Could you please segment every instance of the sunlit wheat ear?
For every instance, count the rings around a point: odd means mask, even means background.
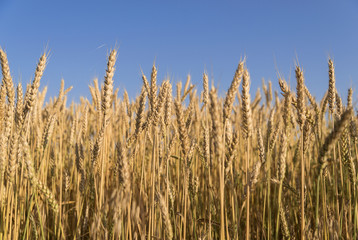
[[[333,130],[331,132],[325,139],[324,143],[320,149],[319,154],[318,161],[320,164],[320,171],[324,170],[328,163],[324,158],[329,151],[329,150],[333,148],[334,145],[340,137],[349,120],[350,120],[353,113],[353,110],[350,108],[345,111],[341,116],[340,120],[339,121],[335,121]]]
[[[186,119],[185,125],[187,129],[190,129],[190,127],[193,121],[194,107],[193,101],[192,101],[188,103],[190,104],[189,105],[184,112],[184,115]]]
[[[286,165],[287,147],[287,140],[286,135],[284,131],[282,131],[280,141],[279,159],[278,164],[278,177],[279,181],[283,181],[285,176],[286,170]]]
[[[40,85],[40,81],[42,77],[44,70],[46,66],[47,60],[47,55],[45,52],[40,58],[36,69],[35,74],[31,87],[28,90],[30,91],[25,95],[29,97],[27,97],[24,108],[24,115],[25,117],[32,108],[34,106],[35,100],[37,96],[38,90]]]
[[[305,94],[309,100],[310,103],[315,109],[319,107],[318,106],[317,103],[315,99],[311,94],[307,87],[305,85],[304,88]]]
[[[128,94],[126,90],[124,90],[123,97],[123,101],[125,104],[127,112],[127,113],[130,117],[129,111],[130,113],[130,102]],[[118,93],[117,89],[118,90],[119,90],[117,87],[116,92]],[[117,94],[114,94],[115,97]]]
[[[350,181],[353,187],[355,184],[355,180],[356,176],[355,165],[351,155],[350,149],[349,132],[349,128],[348,123],[347,126],[344,128],[340,141],[341,159],[344,166],[348,169],[349,177]]]
[[[84,154],[84,148],[82,143],[78,144],[77,142],[75,148],[76,162],[76,166],[78,171],[81,175],[81,181],[80,179],[79,189],[81,193],[83,193],[85,188],[86,180],[86,176],[84,160],[85,159]]]
[[[150,99],[151,112],[154,112],[156,108],[157,102],[157,89],[158,91],[157,82],[157,70],[154,64],[153,65],[151,75],[150,90],[149,101]]]
[[[224,120],[225,137],[225,143],[226,145],[230,145],[232,142],[233,133],[232,124],[230,120],[228,119],[227,118],[225,122]]]
[[[62,78],[61,83],[61,85],[59,93],[55,103],[52,109],[52,112],[56,112],[61,110],[61,109],[65,103],[66,94],[70,91],[72,90],[72,86],[66,89],[64,89],[64,81]]]
[[[143,87],[139,98],[139,104],[138,109],[136,115],[135,130],[132,141],[135,141],[142,130],[145,118],[145,108],[147,93]]]
[[[173,231],[169,213],[165,200],[159,192],[156,192],[156,198],[159,204],[160,212],[161,210],[162,219],[165,229],[165,231],[166,239],[170,240],[173,239]]]
[[[131,178],[130,180],[131,175],[130,166],[128,160],[127,153],[127,149],[125,145],[125,144],[118,143],[116,147],[117,153],[117,161],[119,172],[119,183],[122,184],[124,193],[125,193],[126,198],[127,196],[128,198],[131,191]]]
[[[70,189],[70,174],[68,169],[65,169],[63,173],[63,188],[66,194],[68,194],[68,193]]]
[[[143,86],[144,86],[147,93],[150,98],[151,93],[151,89],[148,81],[146,76],[145,76],[143,72],[142,73]]]
[[[84,172],[84,158],[82,158],[83,156],[83,145],[79,143],[76,143],[75,148],[75,153],[76,157],[75,161],[77,170],[80,174],[83,170]]]
[[[302,129],[304,124],[305,118],[305,109],[306,111],[305,102],[305,94],[304,89],[305,89],[303,73],[299,66],[297,66],[295,71],[296,75],[297,85],[296,89],[297,91],[297,100],[298,122],[300,126],[301,130]]]
[[[19,133],[20,129],[16,129],[13,134],[11,138],[10,145],[10,150],[8,166],[8,178],[10,182],[14,183],[15,175],[17,167],[17,159],[18,143]]]
[[[334,106],[336,99],[335,100],[336,96],[335,77],[335,70],[333,61],[330,58],[328,62],[329,72],[329,81],[328,96],[328,100],[330,112],[332,115],[334,111]]]
[[[336,115],[339,117],[342,113],[343,109],[343,105],[342,100],[338,93],[336,92]]]
[[[42,91],[42,92],[37,93],[39,94],[39,96],[37,101],[40,108],[41,107],[45,104],[44,103],[47,92],[47,88],[48,90],[47,86],[45,86]]]
[[[53,114],[49,119],[44,129],[44,131],[42,135],[42,148],[45,149],[46,149],[46,147],[51,138],[57,119],[57,114]]]
[[[188,73],[187,77],[184,87],[183,91],[185,92],[183,93],[187,92],[189,88],[189,87],[191,84],[190,85],[191,79],[191,75],[189,74]],[[186,94],[182,94],[184,95]]]
[[[92,103],[87,99],[89,98],[85,98],[84,102],[89,106],[91,112],[96,112],[95,109],[96,107],[97,109],[97,99],[96,92],[94,86],[88,85],[90,92],[91,93]],[[82,104],[82,101],[81,102]]]
[[[219,109],[219,105],[217,97],[217,93],[215,88],[212,88],[209,95],[210,97],[210,112],[212,123],[212,135],[214,139],[214,142],[215,152],[218,156],[222,151],[223,146],[222,137],[223,132],[221,114]]]
[[[104,118],[105,123],[108,119],[110,115],[112,99],[111,98],[113,94],[113,78],[115,69],[114,65],[115,65],[117,55],[117,51],[115,49],[113,50],[112,50],[108,58],[107,68],[105,77],[104,86],[104,92],[102,98],[102,109],[104,117]]]
[[[89,109],[88,105],[87,105],[84,110],[84,112],[82,116],[81,129],[81,133],[80,137],[81,135],[83,142],[85,138],[87,133],[88,123],[88,113]]]
[[[176,99],[174,100],[181,102],[181,94],[182,86],[182,82],[178,82],[176,85]]]
[[[189,149],[188,134],[185,126],[184,115],[181,102],[177,100],[175,102],[175,108],[177,120],[178,130],[179,137],[181,144],[182,152],[183,156],[186,156]]]
[[[100,91],[98,85],[98,79],[96,78],[93,80],[94,86],[88,85],[89,86],[90,94],[91,92],[93,106],[96,110],[100,112],[101,108],[101,96]],[[92,104],[90,104],[88,105],[92,105]]]
[[[199,184],[199,180],[198,176],[195,176],[191,168],[189,168],[189,181],[188,179],[189,184],[188,188],[190,196],[193,198],[197,195],[198,191]]]
[[[257,134],[258,143],[259,157],[262,164],[265,164],[266,160],[265,150],[263,142],[263,138],[262,135],[260,127],[259,129],[258,127]]]
[[[328,102],[329,96],[329,94],[328,89],[325,94],[321,100],[320,105],[320,118],[323,119],[325,115],[325,113],[327,109]]]
[[[286,217],[285,211],[282,205],[279,210],[281,225],[281,229],[282,233],[285,238],[285,239],[289,239],[291,234],[290,233],[287,220]]]
[[[23,111],[23,92],[22,85],[20,82],[17,87],[17,97],[15,113],[15,120],[16,128],[20,128],[20,126],[22,126],[24,120]]]
[[[310,140],[312,131],[312,127],[310,121],[306,121],[303,127],[303,153],[305,154],[307,151],[310,145]]]
[[[103,142],[105,129],[107,125],[104,123],[101,127],[101,128],[98,134],[94,144],[93,143],[93,148],[91,152],[91,162],[94,170],[96,173],[98,166],[98,160],[100,153],[100,152],[102,148],[102,144]]]
[[[4,134],[3,133],[0,137],[0,183],[2,183],[5,171],[5,170],[7,163],[6,158],[7,140]]]
[[[243,73],[244,73],[244,63],[245,62],[241,61],[238,66],[235,73],[234,77],[231,83],[230,87],[227,92],[224,103],[223,118],[224,122],[230,116],[232,109],[233,104],[235,99],[235,95],[239,87]]]
[[[26,103],[28,101],[30,89],[31,87],[31,83],[27,83],[26,85],[26,89],[24,97],[24,103]]]
[[[190,87],[186,86],[186,88],[184,88],[184,92],[181,98],[181,102],[184,102],[187,96],[190,95],[191,95],[192,92],[195,86],[196,85],[190,84]],[[188,78],[189,80],[190,83],[190,74]],[[188,81],[187,82],[188,84]]]
[[[314,111],[314,118],[315,124],[314,122],[313,127],[317,127],[319,130],[321,124],[320,117],[321,113],[320,112],[320,108],[314,97],[311,94],[306,86],[305,87],[305,93],[308,98],[310,103],[313,107]]]
[[[7,105],[7,109],[6,110],[4,120],[5,118],[5,123],[3,135],[4,134],[6,138],[7,140],[10,137],[12,130],[14,126],[13,127],[14,110],[14,105]]]
[[[164,81],[161,86],[160,88],[159,95],[157,99],[156,107],[154,113],[153,119],[153,123],[154,125],[158,125],[160,121],[164,114],[163,115],[163,110],[166,98],[168,91],[168,86],[169,82],[168,81]]]
[[[276,127],[274,129],[270,137],[268,145],[268,149],[271,153],[273,151],[273,147],[274,148],[278,138],[278,134],[280,129],[281,128],[279,122]]]
[[[259,105],[260,102],[262,98],[260,88],[258,88],[256,92],[255,97],[252,103],[251,102],[251,107],[252,111],[256,111],[255,110]]]
[[[203,98],[202,103],[203,101],[203,106],[206,106],[208,104],[209,98],[209,83],[208,76],[205,72],[203,75],[203,96],[202,96]]]
[[[247,69],[245,69],[243,73],[242,84],[242,96],[241,94],[242,100],[242,109],[241,107],[242,113],[242,127],[245,139],[251,136],[252,128],[252,117],[250,105],[250,92],[249,94],[250,86],[250,77],[249,73]]]
[[[2,84],[0,88],[0,116],[4,116],[6,108],[6,88],[4,84]],[[2,129],[3,118],[0,118],[0,129]]]
[[[276,109],[281,109],[281,104],[282,106],[281,101],[282,100],[280,100],[278,92],[275,90],[274,93],[275,97],[274,98],[274,103],[275,101],[274,107],[278,108]]]
[[[171,122],[172,112],[172,86],[169,81],[168,84],[168,86],[167,93],[165,101],[164,114],[164,122],[167,127],[169,126]]]
[[[284,99],[283,116],[282,114],[284,125],[284,130],[287,136],[289,133],[289,132],[291,129],[292,112],[291,101],[291,94],[289,93],[287,94],[285,94]]]
[[[12,79],[10,72],[9,64],[8,62],[7,55],[3,49],[1,47],[0,50],[0,62],[2,70],[3,80],[4,84],[6,87],[9,105],[14,105],[15,101],[15,91]]]
[[[267,86],[265,82],[265,79],[264,78],[260,79],[262,80],[262,88],[266,98],[266,95],[268,95],[268,91]]]
[[[285,96],[286,95],[290,94],[290,90],[285,80],[280,78],[279,79],[279,85],[283,95]]]
[[[358,126],[357,128],[358,124],[357,119],[353,116],[351,121],[350,124],[350,134],[354,144],[356,144],[358,141]]]
[[[58,96],[55,103],[54,104],[53,109],[57,109],[60,104],[62,98],[64,94],[64,79],[61,79],[61,83],[60,88],[58,95]]]
[[[267,123],[267,127],[266,138],[265,145],[269,150],[270,139],[272,139],[272,135],[274,134],[274,120],[275,112],[276,112],[275,108],[270,111],[270,113],[269,118]]]
[[[76,114],[73,119],[71,128],[70,133],[70,139],[69,141],[71,146],[74,146],[76,141],[75,136],[76,132],[78,128],[79,118],[78,114]]]

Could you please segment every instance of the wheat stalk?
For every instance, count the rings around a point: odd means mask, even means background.
[[[303,128],[306,117],[305,112],[306,110],[304,98],[304,80],[303,73],[299,66],[297,66],[295,72],[296,72],[297,88],[296,86],[297,102],[298,121],[300,128],[301,132],[301,136],[300,140],[301,142],[300,146],[301,150],[301,240],[305,239],[305,227],[304,206],[304,198],[305,180],[304,175],[305,177],[305,165],[303,147],[304,143],[303,136]]]
[[[246,182],[249,186],[250,182],[249,173],[250,162],[249,156],[249,139],[251,135],[252,129],[252,120],[250,104],[250,96],[249,92],[250,86],[250,76],[247,69],[245,69],[243,74],[242,85],[242,96],[241,94],[242,102],[242,109],[241,107],[242,115],[242,126],[244,137],[245,138],[247,142],[247,146],[246,167]],[[246,240],[250,239],[250,219],[249,221],[250,213],[250,191],[247,191],[246,210]],[[259,167],[256,167],[256,169],[259,169]]]

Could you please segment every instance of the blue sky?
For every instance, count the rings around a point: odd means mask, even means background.
[[[75,88],[69,93],[69,100],[79,101],[79,96],[90,97],[88,86],[96,76],[101,82],[105,73],[106,59],[111,48],[117,47],[119,51],[114,80],[116,88],[127,89],[132,99],[138,94],[142,83],[140,69],[149,76],[153,61],[157,64],[159,81],[170,75],[172,83],[181,80],[185,81],[187,74],[191,74],[193,83],[201,89],[202,73],[206,70],[223,95],[229,86],[240,58],[246,56],[252,82],[252,96],[261,84],[262,78],[273,81],[273,86],[278,90],[277,75],[279,71],[295,88],[294,69],[297,58],[304,71],[306,84],[315,96],[321,98],[328,86],[327,57],[334,58],[336,67],[337,89],[344,98],[348,88],[352,87],[358,92],[358,3],[354,1],[210,1],[70,1],[20,1],[0,0],[0,45],[7,52],[14,81],[26,84],[32,80],[38,59],[45,49],[50,50],[50,58],[41,83],[42,88],[48,84],[48,96],[56,96],[63,77],[67,86],[71,85]]]

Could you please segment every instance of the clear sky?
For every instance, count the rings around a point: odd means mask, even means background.
[[[193,83],[201,89],[202,73],[206,70],[219,88],[219,93],[224,94],[229,86],[240,58],[246,56],[248,68],[251,74],[252,86],[251,94],[254,95],[262,80],[272,80],[274,87],[278,90],[277,75],[279,71],[295,88],[294,69],[297,58],[304,71],[307,87],[320,99],[328,87],[328,56],[335,60],[337,89],[344,98],[350,86],[358,93],[358,3],[354,1],[262,1],[210,1],[206,0],[184,1],[40,1],[22,1],[0,0],[0,45],[7,52],[14,81],[26,84],[32,80],[38,59],[45,49],[50,50],[50,58],[40,87],[48,86],[48,97],[57,95],[61,78],[65,79],[66,86],[73,85],[74,88],[69,95],[69,100],[79,101],[79,96],[90,97],[88,86],[96,76],[103,81],[108,53],[111,48],[117,47],[119,52],[114,79],[116,88],[127,89],[132,99],[139,92],[142,83],[140,69],[149,77],[153,61],[157,64],[159,81],[170,75],[173,83],[186,79],[187,74],[191,74]]]

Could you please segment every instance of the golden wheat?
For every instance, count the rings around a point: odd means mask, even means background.
[[[209,85],[208,74],[203,74],[203,90],[199,96],[189,74],[185,83],[176,82],[176,90],[172,89],[172,78],[159,79],[157,67],[153,65],[149,82],[142,71],[142,87],[139,95],[132,99],[124,89],[122,98],[118,96],[118,89],[112,91],[117,50],[112,50],[109,54],[103,83],[95,78],[88,91],[90,98],[82,97],[78,103],[65,103],[71,87],[66,89],[62,79],[57,97],[46,99],[47,87],[40,91],[40,81],[46,66],[48,52],[40,57],[32,84],[26,84],[25,96],[20,82],[15,90],[6,53],[0,49],[2,76],[0,94],[0,239],[245,239],[334,239],[358,239],[358,209],[356,175],[358,148],[357,117],[354,113],[356,104],[352,88],[348,90],[346,106],[337,90],[333,62],[329,59],[328,72],[328,89],[322,99],[316,99],[305,85],[302,67],[296,67],[297,90],[296,97],[283,77],[278,79],[282,97],[273,88],[273,82],[263,80],[262,91],[258,89],[252,102],[250,95],[250,76],[244,61],[240,61],[226,95],[221,96],[218,88]],[[241,95],[238,88],[242,82]]]

